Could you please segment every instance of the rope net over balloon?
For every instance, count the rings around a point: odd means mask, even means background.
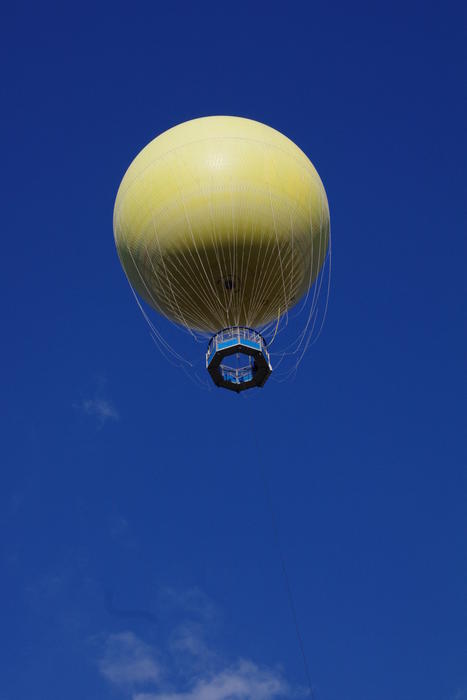
[[[243,136],[237,139],[230,135],[217,138],[211,137],[174,148],[147,160],[125,188],[124,177],[114,211],[114,230],[120,258],[137,303],[150,329],[154,342],[165,357],[204,385],[211,385],[200,378],[197,371],[204,363],[204,354],[193,342],[205,346],[213,335],[227,328],[247,327],[258,331],[266,342],[273,365],[275,380],[284,381],[295,373],[308,347],[321,333],[328,305],[331,267],[331,245],[328,204],[321,180],[304,154],[287,153],[279,146]],[[298,197],[278,186],[284,179],[283,168],[292,170]],[[160,319],[161,314],[181,332],[179,341]]]

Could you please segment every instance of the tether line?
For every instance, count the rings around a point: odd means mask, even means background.
[[[280,540],[278,524],[277,518],[272,499],[271,490],[262,463],[260,450],[256,432],[253,429],[253,439],[256,449],[258,458],[256,460],[259,476],[264,488],[268,508],[276,547],[278,552],[285,586],[296,635],[302,658],[304,671],[308,686],[310,699],[315,697],[311,680],[311,676],[299,623],[298,617],[286,564]]]

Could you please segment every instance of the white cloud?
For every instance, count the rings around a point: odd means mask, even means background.
[[[131,632],[124,632],[116,634],[110,634],[106,641],[103,655],[99,662],[99,669],[103,676],[115,686],[127,686],[131,688],[149,683],[157,683],[161,675],[161,669],[159,664],[156,660],[156,655],[153,649]]]
[[[131,700],[278,700],[299,696],[292,689],[279,671],[260,667],[251,661],[242,659],[233,664],[222,663],[218,655],[208,650],[203,641],[194,635],[186,634],[179,639],[183,639],[183,652],[205,660],[205,667],[180,656],[180,645],[170,648],[170,656],[166,656],[166,662],[163,667],[159,661],[161,655],[130,631],[108,636],[103,655],[99,662],[100,672],[111,684],[131,694]]]
[[[163,598],[164,608],[159,614],[162,622],[168,608],[171,617],[175,609],[183,609],[185,620],[169,632],[167,643],[162,647],[157,649],[148,645],[129,631],[108,637],[99,667],[102,674],[115,686],[127,693],[125,700],[283,700],[304,697],[304,690],[289,684],[280,669],[261,666],[249,659],[241,658],[234,659],[223,656],[209,640],[218,624],[219,615],[216,607],[198,590],[187,591],[182,595],[165,589]]]
[[[133,694],[133,700],[273,700],[290,696],[290,687],[278,672],[267,669],[261,669],[252,662],[243,660],[233,667],[222,670],[207,678],[196,679],[188,690],[180,692],[167,692],[161,691]]]

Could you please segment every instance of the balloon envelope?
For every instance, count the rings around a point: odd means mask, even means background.
[[[324,187],[310,160],[291,140],[270,127],[249,119],[222,116],[196,119],[176,126],[151,141],[132,162],[120,185],[114,209],[114,235],[121,263],[133,288],[147,303],[173,321],[191,328],[212,333],[230,326],[263,327],[287,311],[304,295],[313,283],[325,259],[329,240],[329,211]]]

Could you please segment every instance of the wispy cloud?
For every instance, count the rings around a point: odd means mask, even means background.
[[[94,398],[92,399],[86,399],[74,405],[79,408],[87,415],[96,417],[102,425],[108,421],[119,421],[119,414],[114,404],[110,400],[103,398]]]
[[[206,625],[212,626],[218,623],[220,614],[218,609],[206,595],[197,588],[192,588],[182,591],[167,587],[161,590],[159,594],[160,598],[160,602],[164,609],[176,613],[181,611],[185,614],[200,621]]]
[[[132,690],[138,686],[159,682],[161,675],[161,669],[156,657],[155,651],[148,645],[131,632],[128,631],[109,635],[105,643],[104,651],[99,663],[99,669],[102,675],[113,685],[127,687]]]
[[[215,653],[209,649],[202,636],[200,626],[192,622],[187,622],[177,628],[174,632],[171,639],[170,646],[171,652],[175,654],[182,654],[190,656],[194,662],[199,659],[204,665],[210,660],[216,657]]]
[[[81,399],[73,403],[73,407],[82,414],[92,417],[97,420],[99,427],[102,427],[105,423],[118,421],[120,417],[119,413],[115,405],[108,397],[108,393],[106,389],[107,383],[106,377],[102,375],[98,375],[93,379],[94,390],[83,392]]]

